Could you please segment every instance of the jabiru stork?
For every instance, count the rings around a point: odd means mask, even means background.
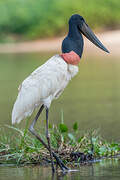
[[[86,23],[83,17],[78,14],[75,14],[70,17],[69,22],[69,31],[62,43],[62,53],[53,56],[45,63],[30,74],[22,83],[19,87],[19,92],[15,103],[12,112],[12,124],[18,123],[23,119],[31,115],[36,108],[40,108],[35,118],[29,128],[29,130],[44,146],[48,150],[50,154],[52,169],[53,173],[55,171],[53,158],[55,158],[57,163],[63,172],[69,170],[55,152],[52,151],[51,146],[50,139],[50,135],[48,131],[48,115],[50,106],[53,99],[57,99],[61,94],[69,82],[78,72],[78,65],[82,56],[84,43],[82,35],[86,36],[91,42],[104,51],[110,53],[105,47],[99,40],[95,35],[90,28]],[[41,113],[45,107],[46,113],[46,132],[47,144],[45,143],[35,130],[34,127]]]

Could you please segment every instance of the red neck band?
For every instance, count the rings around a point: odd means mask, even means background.
[[[74,65],[78,65],[80,61],[80,59],[79,55],[78,55],[73,51],[68,52],[70,53],[63,53],[60,55],[64,60],[66,63]]]

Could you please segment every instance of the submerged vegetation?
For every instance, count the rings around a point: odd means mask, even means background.
[[[78,0],[74,1],[70,0],[62,0],[58,1],[54,0],[38,0],[40,1],[26,0],[0,0],[0,10],[1,14],[0,23],[0,34],[1,34],[0,38],[2,42],[8,41],[12,41],[13,36],[14,34],[14,39],[21,39],[21,35],[25,39],[35,39],[41,37],[60,36],[63,32],[67,31],[68,25],[68,20],[71,15],[75,13],[81,14],[87,21],[92,27],[97,28],[117,28],[120,24],[120,9],[119,11],[120,4],[120,0],[111,0],[107,1],[103,0],[99,1],[100,0],[94,0],[90,1],[86,0],[82,1],[83,0]]]
[[[73,124],[73,128],[71,132],[68,128],[67,125],[62,122],[57,128],[55,125],[51,126],[50,124],[49,128],[51,136],[51,142],[53,150],[58,154],[65,163],[69,163],[73,165],[75,164],[73,163],[81,163],[88,162],[92,160],[96,160],[105,157],[112,157],[117,155],[120,154],[120,144],[114,142],[110,143],[103,139],[99,136],[97,131],[92,131],[88,132],[81,136],[80,135],[78,125],[76,122]],[[7,125],[3,128],[1,128],[0,145],[0,164],[13,164],[17,165],[38,164],[44,164],[50,162],[50,159],[49,154],[47,151],[39,141],[28,132],[28,129],[27,124],[25,129],[23,130],[16,128],[12,126],[7,126]],[[45,142],[46,140],[44,130],[40,135],[44,140]],[[10,129],[10,132],[7,130]]]

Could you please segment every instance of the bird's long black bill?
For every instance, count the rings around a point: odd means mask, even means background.
[[[84,22],[82,26],[79,28],[82,34],[87,38],[98,47],[104,51],[108,53],[109,53],[109,52],[106,47],[102,44],[92,31],[86,23]]]

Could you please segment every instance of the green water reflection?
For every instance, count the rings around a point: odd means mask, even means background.
[[[113,179],[111,180],[116,180],[120,179],[120,161],[117,159],[114,159],[110,160],[103,160],[100,162],[83,166],[77,167],[77,171],[70,172],[64,175],[60,173],[56,174],[53,176],[52,177],[51,169],[46,167],[47,168],[39,166],[23,167],[0,167],[0,179],[3,180],[11,180],[15,179],[20,180],[59,180],[68,180],[66,179],[73,180],[102,180],[100,179],[106,180]]]
[[[57,124],[61,119],[61,110],[65,111],[64,112],[64,121],[71,127],[73,122],[77,121],[80,127],[81,133],[86,130],[91,129],[100,128],[100,133],[108,139],[112,139],[119,140],[120,118],[120,61],[117,59],[109,59],[111,58],[103,59],[103,57],[99,59],[95,58],[83,59],[79,65],[80,71],[76,77],[72,80],[59,99],[53,102],[50,111],[50,122]],[[34,54],[8,54],[6,55],[0,55],[0,110],[0,124],[11,124],[11,113],[12,107],[17,95],[17,88],[20,83],[36,68],[40,65],[44,63],[52,55]],[[44,125],[44,115],[42,115],[41,120]],[[24,121],[18,126],[20,127],[25,125]],[[31,121],[34,116],[32,114]],[[38,121],[39,125],[42,122]]]

